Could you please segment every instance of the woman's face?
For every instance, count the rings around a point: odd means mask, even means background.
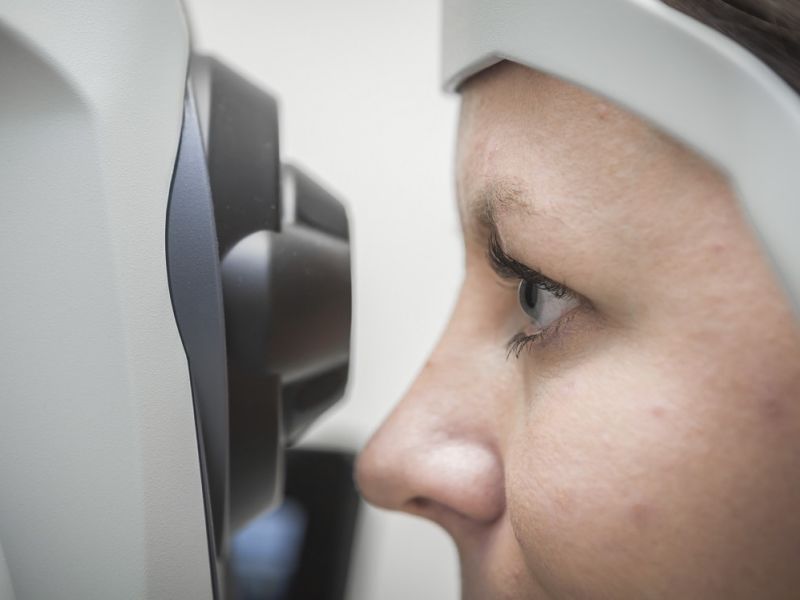
[[[463,597],[477,600],[523,598],[797,598],[800,575],[800,335],[793,316],[723,177],[707,163],[636,118],[592,94],[545,75],[506,62],[473,79],[464,90],[458,143],[457,184],[466,260],[466,276],[449,325],[413,386],[359,457],[358,482],[367,499],[379,505],[424,516],[442,525],[454,537],[462,563]]]

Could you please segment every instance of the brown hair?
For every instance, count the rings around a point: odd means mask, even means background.
[[[800,0],[661,0],[666,4],[721,32],[749,50],[769,66],[800,94]]]

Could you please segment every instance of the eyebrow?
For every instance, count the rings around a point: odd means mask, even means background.
[[[533,211],[533,206],[526,198],[526,190],[522,184],[511,179],[495,179],[486,184],[466,202],[465,213],[469,224],[477,224],[483,232],[497,233],[498,214],[507,213],[523,212],[530,215]]]

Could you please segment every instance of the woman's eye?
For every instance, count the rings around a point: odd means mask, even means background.
[[[567,315],[583,305],[584,301],[581,296],[575,293],[564,285],[547,277],[510,256],[503,250],[498,235],[491,233],[487,255],[492,268],[502,280],[518,280],[518,299],[520,306],[531,323],[512,338],[507,345],[508,355],[519,356],[524,349],[558,331],[558,324],[566,322]]]
[[[579,306],[580,302],[575,296],[562,289],[548,289],[553,286],[546,286],[540,281],[524,279],[519,282],[518,293],[519,303],[522,309],[530,319],[536,334],[547,329],[568,313]]]

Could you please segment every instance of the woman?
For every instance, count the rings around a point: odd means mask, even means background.
[[[465,279],[449,325],[413,386],[361,455],[356,477],[369,502],[431,519],[449,531],[459,550],[464,598],[799,598],[800,588],[800,333],[792,306],[742,214],[728,180],[706,160],[640,118],[591,92],[541,72],[504,60],[463,82],[456,171],[466,262]],[[797,88],[800,83],[799,2],[672,1],[668,3],[734,38]]]

